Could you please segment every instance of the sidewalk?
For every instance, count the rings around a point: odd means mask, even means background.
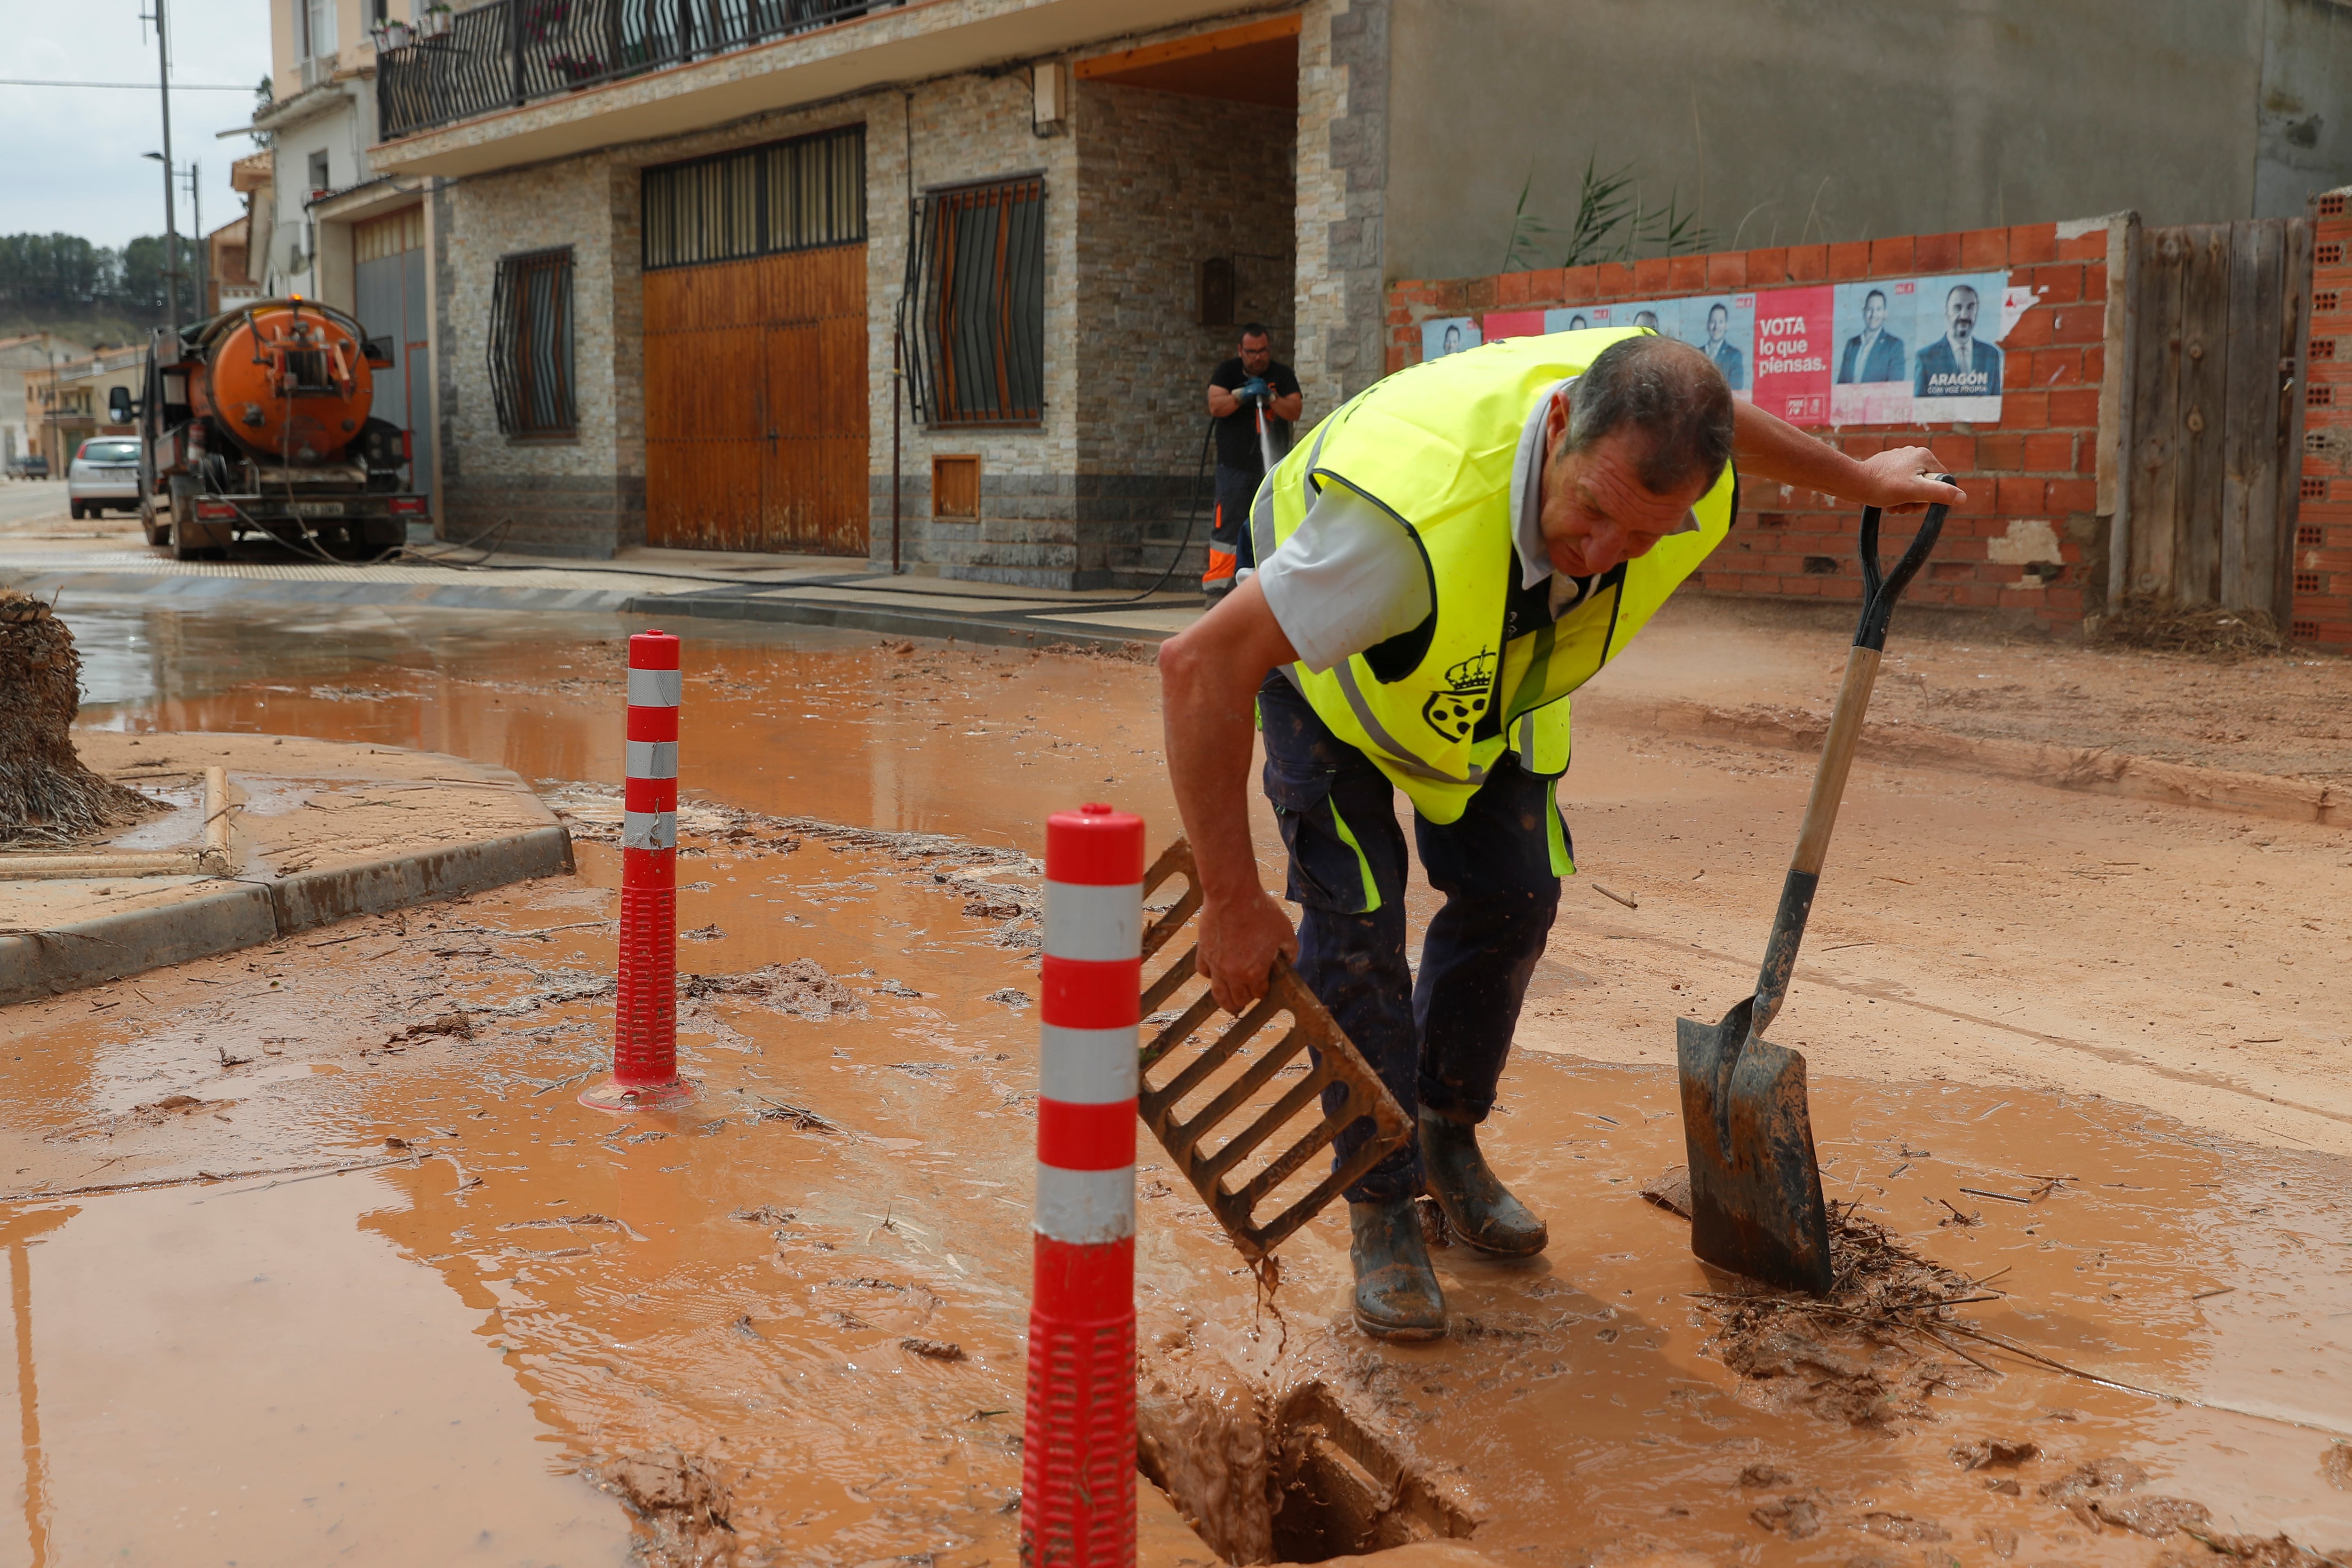
[[[484,558],[434,544],[383,564],[334,563],[306,559],[290,550],[242,544],[227,562],[178,562],[137,540],[134,524],[127,542],[96,531],[106,525],[73,525],[74,531],[11,529],[0,536],[0,580],[37,594],[158,600],[196,611],[253,601],[556,612],[596,610],[674,619],[692,617],[822,625],[900,636],[950,637],[983,644],[1108,646],[1155,643],[1188,625],[1202,611],[1200,596],[1189,582],[1141,599],[1123,590],[1055,591],[874,572],[856,559],[635,548],[609,561],[570,561],[508,553]]]

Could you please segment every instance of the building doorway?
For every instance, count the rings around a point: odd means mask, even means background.
[[[647,543],[676,548],[865,556],[870,515],[864,131],[862,125],[644,172],[645,365]]]

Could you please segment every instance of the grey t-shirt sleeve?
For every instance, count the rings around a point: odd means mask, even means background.
[[[1256,580],[1279,625],[1308,670],[1320,673],[1365,650],[1418,626],[1434,608],[1421,548],[1389,513],[1340,483],[1328,483],[1298,528],[1257,570]]]

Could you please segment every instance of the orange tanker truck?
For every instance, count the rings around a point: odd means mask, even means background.
[[[177,559],[223,555],[236,536],[267,536],[302,550],[356,559],[374,559],[404,540],[407,522],[428,516],[427,500],[412,490],[408,433],[371,414],[373,371],[392,364],[388,344],[368,342],[359,323],[346,313],[296,297],[242,306],[181,330],[152,333],[142,398],[115,388],[110,408],[115,421],[141,426],[141,515],[150,544],[169,546]]]

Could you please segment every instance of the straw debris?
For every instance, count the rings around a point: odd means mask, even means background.
[[[2096,640],[2110,644],[2214,658],[2225,662],[2284,653],[2287,644],[2272,615],[2263,611],[2229,609],[2215,605],[2179,607],[2130,600],[2119,611],[2101,620]]]
[[[1825,1301],[1763,1290],[1697,1293],[1694,1299],[1715,1322],[1707,1349],[1744,1380],[1754,1396],[1770,1406],[1806,1410],[1818,1417],[1894,1435],[1937,1419],[1926,1402],[1937,1389],[1968,1389],[1990,1385],[1994,1372],[1940,1331],[1953,1325],[1952,1307],[1990,1298],[1976,1282],[1913,1251],[1888,1228],[1834,1205],[1830,1215],[1833,1285]],[[1645,1200],[1688,1218],[1688,1177],[1679,1167],[1643,1186]]]
[[[79,659],[70,632],[47,603],[13,589],[0,589],[0,849],[75,847],[163,809],[159,803],[89,770],[79,758],[69,733],[79,707]]]

